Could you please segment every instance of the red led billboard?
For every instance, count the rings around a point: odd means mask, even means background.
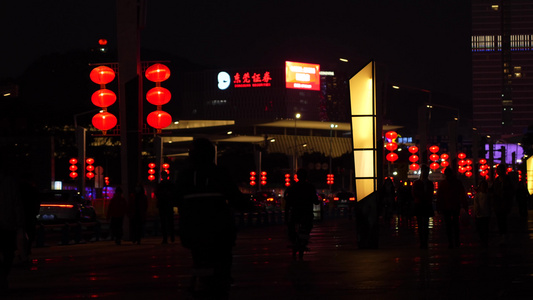
[[[320,65],[316,64],[303,63],[286,61],[286,88],[297,89],[313,90],[320,91]]]

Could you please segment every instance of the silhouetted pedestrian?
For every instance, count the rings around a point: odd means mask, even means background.
[[[126,215],[128,206],[127,200],[123,197],[123,191],[121,187],[117,187],[114,194],[109,203],[108,208],[107,214],[107,218],[110,222],[110,227],[111,235],[117,245],[120,245],[123,235],[123,228],[124,216]]]
[[[522,221],[526,221],[528,217],[528,203],[530,196],[529,192],[525,184],[525,181],[520,179],[518,172],[513,172],[508,174],[510,177],[513,184],[515,198],[518,209],[519,215]]]
[[[401,218],[401,224],[408,227],[411,223],[414,215],[414,202],[412,190],[412,186],[410,180],[406,180],[405,182],[401,183],[397,190],[397,194],[398,212]]]
[[[0,161],[0,295],[7,295],[9,286],[8,279],[15,256],[16,249],[22,250],[22,245],[21,238],[24,234],[23,230],[24,224],[24,212],[18,183],[13,178],[13,171],[16,169],[8,167],[11,164]],[[0,153],[0,160],[3,160],[3,153]]]
[[[383,183],[379,193],[380,199],[381,214],[383,218],[384,222],[387,227],[390,227],[394,212],[395,208],[396,196],[396,191],[394,183],[390,177],[385,179]]]
[[[161,180],[157,187],[155,192],[160,219],[161,228],[163,240],[162,241],[163,244],[167,244],[169,236],[171,242],[175,242],[174,223],[174,216],[173,203],[176,197],[175,189],[173,184],[170,180],[169,175],[165,172],[161,172]]]
[[[412,189],[412,193],[414,200],[414,213],[417,219],[420,247],[422,249],[428,249],[429,231],[429,218],[434,216],[433,203],[434,185],[432,181],[430,181],[428,177],[429,173],[429,167],[426,165],[422,165],[420,169],[420,178],[413,183]]]
[[[31,250],[36,235],[37,215],[39,214],[41,201],[41,195],[33,180],[31,173],[24,173],[20,178],[20,195],[24,211],[24,230],[26,239],[25,241],[23,257],[28,260]]]
[[[506,173],[506,166],[502,163],[497,166],[496,170],[498,177],[495,178],[489,191],[493,202],[493,208],[496,218],[500,240],[500,244],[505,244],[508,238],[507,234],[508,230],[507,225],[507,219],[512,207],[512,202],[514,198],[514,187],[512,181]]]
[[[201,138],[193,140],[189,154],[190,166],[179,172],[176,181],[177,201],[179,217],[179,234],[182,245],[191,250],[193,265],[193,278],[191,288],[194,297],[198,298],[207,297],[207,299],[224,299],[228,297],[231,282],[232,250],[236,240],[236,228],[232,208],[246,208],[247,204],[243,196],[226,171],[214,163],[215,153],[215,147],[209,140]]]
[[[480,241],[481,247],[488,247],[489,239],[489,229],[491,212],[491,208],[489,196],[488,191],[488,185],[487,181],[482,180],[477,189],[476,193],[474,197],[474,212],[476,228]]]
[[[443,215],[448,241],[448,245],[450,249],[454,247],[460,247],[460,242],[459,217],[461,208],[467,211],[468,207],[468,203],[466,197],[466,193],[462,183],[457,179],[455,171],[452,167],[447,167],[444,173],[446,179],[440,182],[437,194],[437,211]]]
[[[130,194],[129,205],[130,233],[131,237],[131,241],[135,244],[141,244],[141,238],[143,237],[144,225],[146,221],[147,215],[148,202],[144,187],[140,184],[135,185],[134,193]]]
[[[298,252],[300,258],[303,258],[304,251],[308,250],[307,246],[309,239],[309,235],[313,226],[313,206],[320,203],[314,185],[307,180],[308,172],[304,169],[299,169],[297,172],[298,181],[292,183],[292,185],[285,190],[284,197],[286,202],[285,207],[287,217],[286,218],[287,222],[289,239],[293,246],[293,256],[295,259]],[[297,231],[297,226],[299,227]]]

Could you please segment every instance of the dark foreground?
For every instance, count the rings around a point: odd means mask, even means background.
[[[357,248],[354,220],[344,218],[328,219],[317,223],[312,234],[310,249],[302,261],[293,261],[283,225],[241,228],[235,251],[233,275],[235,280],[229,299],[481,299],[533,299],[533,214],[530,210],[530,222],[512,220],[509,242],[501,246],[494,227],[491,233],[492,242],[488,249],[480,248],[473,226],[462,226],[461,248],[448,250],[440,217],[435,217],[428,250],[419,249],[416,240],[416,226],[399,222],[389,227],[381,224],[379,249],[363,250]],[[29,263],[16,265],[10,277],[11,293],[3,299],[76,299],[93,298],[116,299],[191,299],[188,291],[190,270],[190,254],[177,243],[162,245],[160,237],[147,237],[138,246],[127,242],[117,246],[110,240],[63,246],[56,245],[34,249]]]

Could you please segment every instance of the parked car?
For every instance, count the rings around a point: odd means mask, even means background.
[[[41,222],[53,223],[56,222],[91,222],[96,220],[96,212],[90,201],[84,200],[82,196],[77,191],[65,190],[56,190],[52,191],[48,191],[41,194],[41,202],[39,214],[37,216],[37,220]]]
[[[280,199],[275,193],[266,191],[261,191],[254,194],[256,201],[261,204],[261,205],[264,209],[268,211],[273,210],[277,210],[281,208],[281,203]]]

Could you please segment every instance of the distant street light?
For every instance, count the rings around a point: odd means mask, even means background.
[[[294,145],[293,164],[293,175],[295,175],[297,170],[297,160],[298,162],[297,153],[297,120],[302,117],[300,113],[296,113],[295,115],[295,119],[294,138]]]

